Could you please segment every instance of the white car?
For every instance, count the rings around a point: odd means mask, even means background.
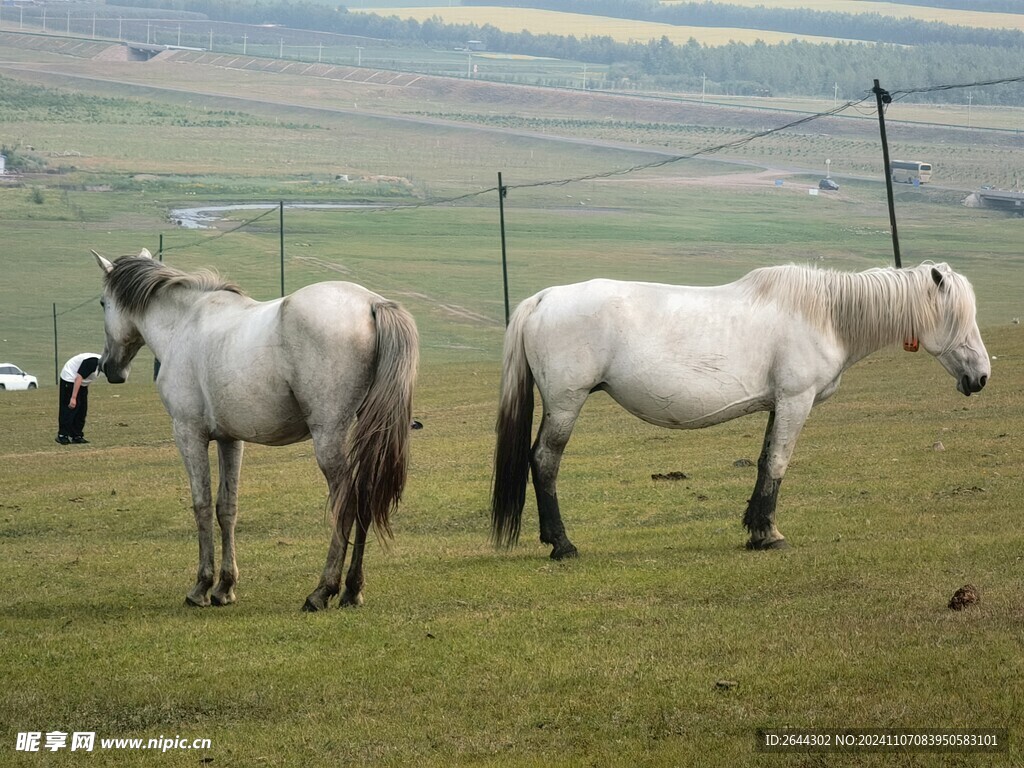
[[[39,386],[36,377],[32,376],[21,370],[18,366],[8,363],[0,363],[0,390],[34,390]]]

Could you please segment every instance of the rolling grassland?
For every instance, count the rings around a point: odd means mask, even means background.
[[[972,279],[994,375],[985,391],[968,399],[929,355],[884,350],[847,372],[839,393],[812,413],[781,491],[778,522],[793,548],[777,553],[747,553],[741,521],[765,424],[763,413],[700,432],[675,432],[644,425],[599,393],[588,401],[563,463],[560,490],[564,519],[582,557],[555,564],[536,540],[535,506],[528,500],[520,546],[500,553],[488,544],[488,496],[504,321],[495,173],[504,172],[510,297],[513,303],[544,287],[598,276],[706,285],[731,280],[758,266],[796,261],[843,269],[885,266],[892,258],[884,191],[877,172],[843,176],[838,194],[812,196],[826,156],[845,175],[844,157],[871,158],[870,138],[833,130],[774,137],[736,153],[619,174],[679,149],[714,143],[755,130],[761,117],[707,109],[671,138],[666,119],[631,101],[619,133],[605,120],[613,102],[595,98],[577,123],[542,111],[565,94],[458,87],[446,80],[418,90],[267,75],[165,61],[144,68],[42,57],[3,76],[59,89],[63,112],[32,111],[50,96],[39,91],[0,123],[0,142],[74,168],[20,177],[0,186],[0,356],[39,375],[39,391],[0,393],[0,680],[0,763],[81,765],[81,755],[66,749],[44,756],[15,750],[19,732],[93,732],[100,738],[210,739],[210,747],[162,753],[95,747],[103,765],[533,765],[758,766],[757,728],[1000,729],[1009,733],[1008,751],[996,755],[943,752],[804,754],[779,759],[799,765],[962,766],[1022,763],[1022,578],[1018,515],[1024,471],[1024,343],[1019,218],[963,207],[955,184],[896,190],[903,262],[946,261]],[[52,303],[58,303],[60,357],[102,346],[99,272],[88,249],[113,257],[165,244],[167,263],[185,269],[214,268],[261,300],[279,294],[278,212],[231,211],[207,230],[184,230],[168,218],[179,206],[281,201],[407,204],[396,210],[285,211],[286,287],[328,279],[353,280],[404,303],[418,320],[423,346],[410,477],[390,542],[368,545],[366,606],[304,615],[299,606],[319,575],[328,540],[324,485],[309,442],[283,448],[247,447],[240,489],[238,605],[222,609],[187,609],[182,602],[195,574],[196,538],[186,479],[144,349],[126,385],[94,384],[85,447],[55,445]],[[1017,161],[1017,149],[984,147],[973,133],[913,134],[904,146],[977,180]],[[982,601],[961,612],[946,607],[963,584],[976,586]]]

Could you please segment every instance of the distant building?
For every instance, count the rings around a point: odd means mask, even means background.
[[[486,46],[484,42],[477,40],[471,40],[466,43],[467,50],[472,51],[486,51]]]
[[[4,155],[0,154],[0,175],[4,175],[6,171],[5,172],[5,167],[6,159]]]

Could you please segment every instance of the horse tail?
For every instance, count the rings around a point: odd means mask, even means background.
[[[412,392],[418,364],[418,333],[413,317],[399,304],[381,299],[372,305],[371,310],[375,322],[376,346],[374,365],[368,390],[356,413],[356,423],[349,444],[349,479],[339,505],[350,514],[355,509],[359,524],[368,528],[372,522],[379,534],[391,537],[390,513],[398,504],[406,483],[412,420]]]
[[[534,405],[534,377],[525,353],[524,340],[524,325],[540,301],[536,296],[521,303],[513,313],[505,335],[501,390],[496,429],[496,445],[494,457],[493,488],[491,510],[491,538],[496,546],[510,548],[518,541],[530,466],[530,451]]]

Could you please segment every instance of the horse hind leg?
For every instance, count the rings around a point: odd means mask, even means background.
[[[302,610],[310,613],[326,609],[331,599],[339,593],[343,565],[346,557],[349,536],[352,524],[351,515],[347,515],[345,509],[341,508],[337,500],[341,489],[332,487],[329,496],[329,504],[331,508],[332,524],[331,538],[324,569],[317,587],[306,598]]]
[[[368,533],[373,525],[372,512],[369,501],[363,494],[359,494],[359,498],[355,500],[356,510],[354,515],[348,513],[342,527],[342,534],[348,542],[354,524],[355,530],[355,539],[352,545],[352,554],[350,564],[345,579],[345,587],[340,598],[339,607],[359,607],[364,603],[363,592],[365,582],[363,568],[363,560]]]
[[[356,526],[356,534],[353,546],[351,562],[345,580],[345,588],[340,599],[340,607],[353,606],[360,606],[364,603],[363,594],[363,589],[365,582],[362,564],[367,536],[371,521],[367,510],[365,515],[361,509]]]
[[[343,440],[338,440],[338,435],[343,435],[347,432],[342,426],[334,430],[317,429],[313,433],[314,448],[320,468],[328,482],[331,523],[331,537],[324,569],[317,587],[307,596],[302,611],[313,612],[327,608],[330,600],[339,593],[343,566],[345,559],[354,516],[345,503],[350,471]]]
[[[237,511],[237,498],[244,443],[240,441],[218,441],[219,471],[220,481],[216,503],[216,513],[222,540],[222,555],[219,579],[210,596],[213,605],[222,606],[237,602],[234,588],[238,580],[238,572],[235,556],[234,530]]]
[[[578,550],[567,537],[561,516],[557,493],[557,477],[562,457],[576,420],[588,393],[574,393],[557,409],[548,409],[546,401],[539,431],[531,453],[531,468],[538,509],[541,542],[552,545],[551,559],[560,560],[578,555]]]

